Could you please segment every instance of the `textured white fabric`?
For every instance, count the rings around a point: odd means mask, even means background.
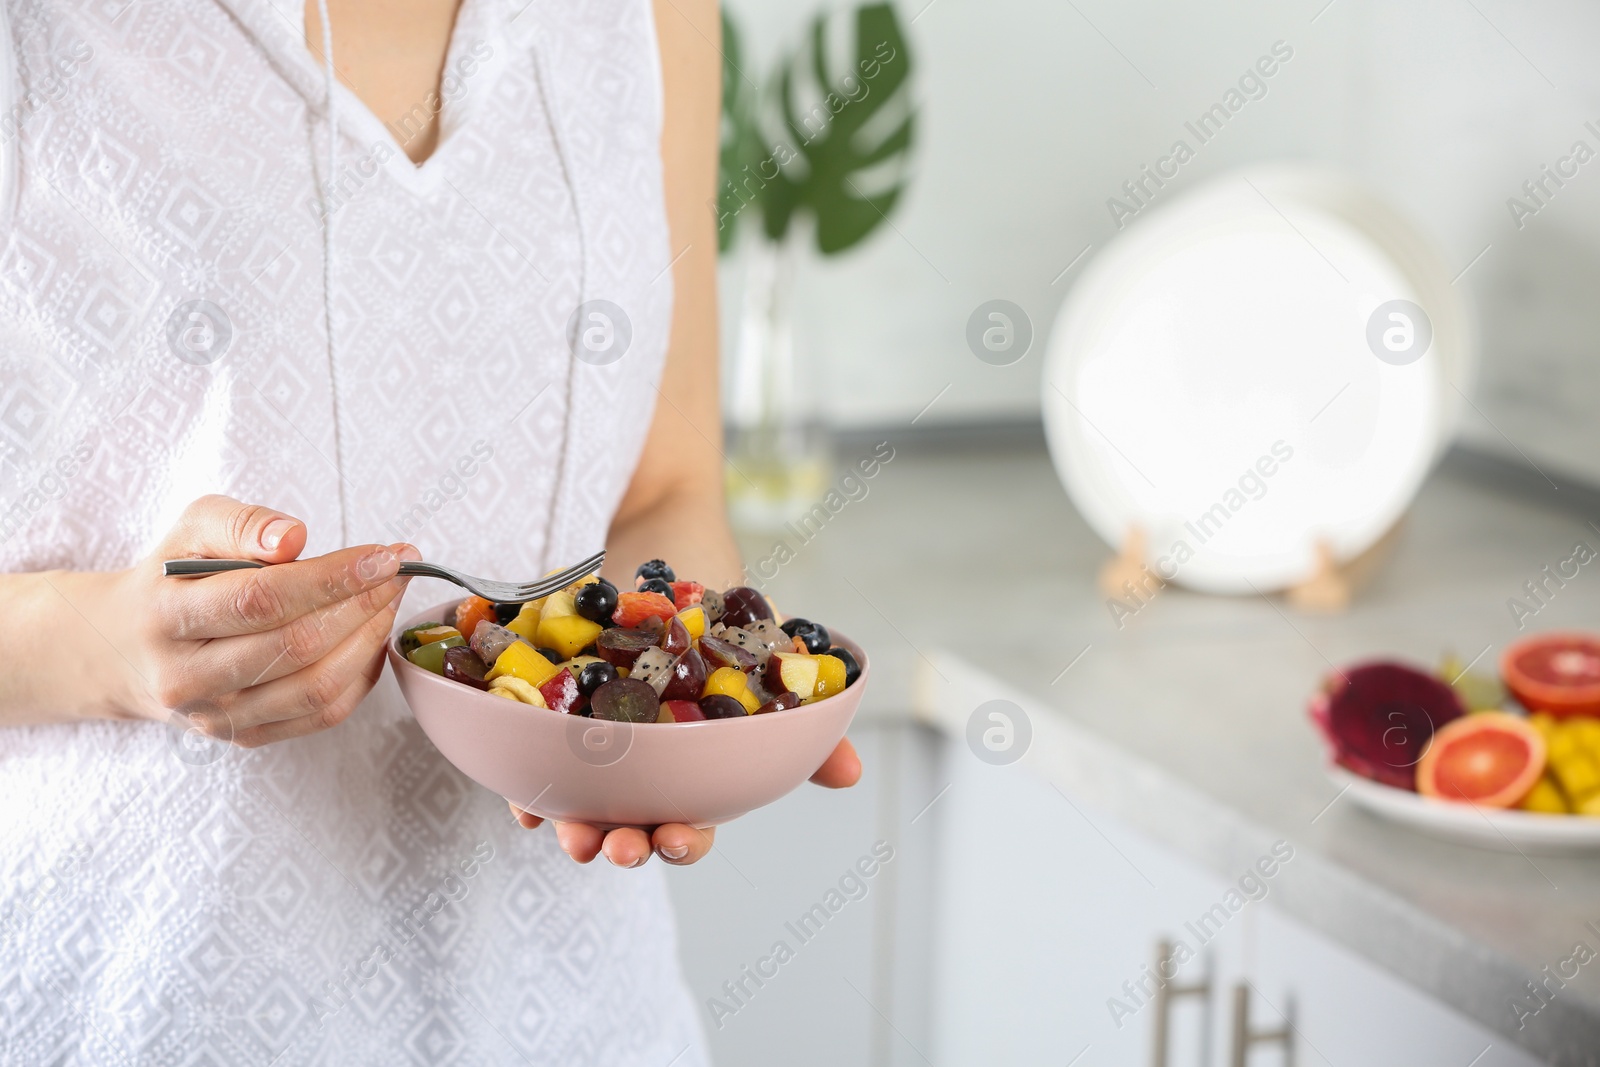
[[[279,507],[308,521],[312,553],[336,548],[342,520],[352,542],[414,540],[428,556],[501,578],[536,575],[597,548],[643,446],[668,332],[671,284],[659,165],[660,83],[648,0],[465,0],[451,48],[438,151],[417,169],[382,124],[341,85],[331,296],[335,367],[328,364],[318,178],[326,168],[327,104],[321,70],[304,45],[300,0],[3,0],[23,101],[14,111],[18,196],[0,245],[0,570],[121,568],[148,551],[188,500],[212,490]],[[464,779],[422,737],[387,677],[347,723],[330,732],[253,751],[188,747],[165,725],[109,723],[0,730],[0,1064],[340,1064],[697,1064],[705,1055],[675,958],[671,910],[658,864],[640,872],[576,866],[559,853],[550,830],[516,829],[502,801]],[[613,300],[630,317],[633,342],[621,360],[602,367],[571,358],[567,323],[581,300]],[[414,584],[407,611],[449,595]],[[222,309],[178,316],[195,299]]]

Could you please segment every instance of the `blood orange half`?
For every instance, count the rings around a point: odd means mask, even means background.
[[[1544,737],[1523,718],[1500,712],[1474,713],[1445,725],[1434,734],[1429,748],[1417,766],[1417,791],[1429,797],[1493,808],[1509,808],[1520,802],[1539,780],[1547,761]]]
[[[1533,635],[1510,645],[1502,655],[1501,670],[1506,685],[1526,708],[1556,715],[1581,715],[1600,716],[1600,637],[1578,632],[1556,632]]]

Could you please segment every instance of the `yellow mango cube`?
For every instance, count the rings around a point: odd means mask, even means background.
[[[595,640],[602,631],[601,625],[577,614],[548,616],[541,619],[537,633],[536,645],[553,649],[565,659],[570,659]]]
[[[414,636],[419,646],[443,640],[452,637],[464,637],[454,626],[440,625],[426,629],[414,631]]]
[[[1579,809],[1590,797],[1600,793],[1600,769],[1588,755],[1580,751],[1573,751],[1564,754],[1560,759],[1552,758],[1549,765],[1565,793]]]
[[[1518,806],[1521,810],[1550,814],[1565,814],[1571,811],[1559,788],[1550,775],[1546,774],[1540,778],[1528,795]]]
[[[732,697],[740,702],[751,715],[761,706],[759,701],[749,689],[747,676],[736,668],[730,667],[722,667],[712,672],[708,677],[700,697],[720,694]]]
[[[545,598],[540,600],[526,603],[522,605],[517,616],[510,623],[506,624],[508,629],[529,642],[533,642],[536,636],[543,602]]]
[[[502,652],[486,675],[486,679],[492,682],[496,679],[507,675],[518,678],[537,688],[558,673],[562,668],[528,645],[519,641],[510,645]]]
[[[816,657],[818,664],[818,676],[814,699],[824,699],[843,691],[846,687],[846,667],[843,660],[831,655],[823,654]]]
[[[540,614],[541,620],[565,616],[572,616],[577,614],[573,594],[565,590],[561,590],[551,594],[544,599]]]
[[[1571,735],[1577,745],[1593,759],[1600,759],[1600,720],[1584,717],[1574,717],[1565,722],[1565,731]]]
[[[697,642],[705,634],[707,627],[707,620],[704,610],[700,605],[696,604],[679,612],[676,617],[684,626],[692,640]]]

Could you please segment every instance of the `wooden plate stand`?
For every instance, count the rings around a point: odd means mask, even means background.
[[[1316,561],[1311,575],[1283,591],[1287,602],[1298,611],[1319,614],[1333,614],[1347,612],[1357,592],[1370,582],[1397,542],[1402,524],[1398,521],[1376,542],[1362,554],[1348,561],[1339,562],[1330,544],[1318,540],[1315,549]],[[1098,575],[1098,587],[1104,596],[1116,599],[1127,596],[1130,585],[1142,598],[1151,599],[1168,584],[1147,565],[1147,536],[1141,525],[1130,526],[1117,553],[1103,564]]]

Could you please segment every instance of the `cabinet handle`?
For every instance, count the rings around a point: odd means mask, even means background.
[[[1250,986],[1242,982],[1234,986],[1231,1067],[1248,1067],[1249,1052],[1255,1045],[1280,1044],[1284,1050],[1283,1067],[1294,1067],[1294,1047],[1293,1033],[1294,1003],[1292,995],[1286,1000],[1284,1023],[1279,1029],[1251,1031],[1250,1026]]]
[[[1173,1000],[1189,997],[1198,997],[1202,1003],[1201,1067],[1208,1067],[1210,1060],[1211,1032],[1211,1001],[1213,985],[1210,954],[1206,955],[1204,973],[1199,981],[1181,986],[1163,981],[1173,953],[1171,941],[1161,940],[1156,945],[1156,989],[1153,997],[1154,1009],[1154,1032],[1152,1044],[1152,1067],[1168,1067],[1170,1028],[1170,1009]]]

